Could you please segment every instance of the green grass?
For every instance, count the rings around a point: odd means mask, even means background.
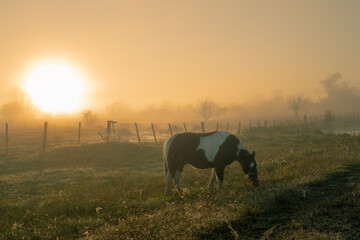
[[[310,130],[285,132],[279,131],[258,131],[241,138],[250,151],[255,150],[259,173],[260,187],[254,188],[249,183],[238,163],[234,163],[226,168],[225,173],[224,189],[220,192],[209,193],[207,186],[211,170],[195,170],[189,166],[185,167],[182,179],[184,193],[181,197],[173,190],[170,196],[165,196],[165,185],[161,145],[124,143],[107,143],[61,148],[37,155],[0,158],[0,239],[184,239],[285,239],[359,239],[360,216],[360,137],[344,135],[340,136],[324,135]]]

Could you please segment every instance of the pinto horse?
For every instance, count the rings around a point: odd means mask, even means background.
[[[255,159],[255,150],[251,155],[240,140],[232,134],[222,131],[214,131],[216,132],[204,133],[192,133],[188,132],[175,134],[164,143],[163,156],[166,178],[166,193],[169,194],[172,182],[174,179],[175,186],[178,191],[181,192],[180,185],[180,178],[185,164],[189,164],[196,168],[202,169],[213,168],[209,186],[211,192],[216,178],[217,178],[219,186],[219,190],[221,191],[224,177],[224,170],[226,166],[237,160],[242,166],[244,173],[248,175],[254,186],[258,186],[257,171],[257,165]]]

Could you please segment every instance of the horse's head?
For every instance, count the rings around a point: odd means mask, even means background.
[[[249,178],[254,186],[258,186],[259,184],[257,177],[257,165],[255,159],[255,151],[251,154],[246,150],[240,150],[238,156],[237,155],[237,160],[239,161],[243,168],[244,173],[247,174]]]

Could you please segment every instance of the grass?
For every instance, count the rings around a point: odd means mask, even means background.
[[[169,196],[165,196],[164,175],[161,145],[125,143],[102,143],[54,149],[43,154],[0,158],[0,239],[182,239],[359,239],[360,216],[360,137],[345,135],[324,135],[312,130],[292,131],[285,132],[273,130],[254,132],[241,138],[250,151],[255,150],[259,173],[260,187],[255,188],[250,185],[237,162],[226,168],[225,173],[224,189],[220,192],[210,193],[207,188],[211,170],[195,170],[188,166],[184,169],[182,180],[184,195],[180,197],[174,190]]]

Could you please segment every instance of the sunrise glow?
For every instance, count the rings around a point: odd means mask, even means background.
[[[84,78],[75,70],[76,69],[65,63],[55,62],[43,62],[31,68],[28,74],[27,74],[24,87],[26,91],[35,104],[43,111],[51,113],[68,113],[80,108],[81,99],[84,92]]]

